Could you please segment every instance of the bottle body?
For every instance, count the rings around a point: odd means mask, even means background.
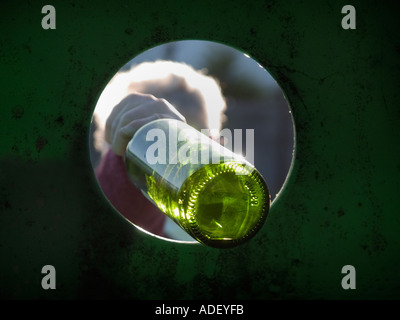
[[[126,166],[131,181],[162,211],[173,220],[190,235],[200,242],[213,247],[230,247],[240,244],[253,236],[263,224],[269,210],[269,193],[265,182],[259,172],[244,159],[228,150],[195,129],[180,121],[169,119],[161,119],[150,122],[138,130],[128,145],[126,152]]]

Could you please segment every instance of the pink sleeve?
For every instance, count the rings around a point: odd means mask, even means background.
[[[166,217],[155,205],[153,205],[129,179],[122,156],[118,156],[110,149],[102,159],[99,166],[95,170],[96,177],[103,192],[114,207],[124,216],[134,224],[154,234],[163,236],[163,229]]]

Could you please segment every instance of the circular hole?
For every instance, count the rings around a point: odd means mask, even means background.
[[[117,108],[123,109],[121,102],[130,94],[149,94],[159,99],[163,99],[172,105],[185,117],[188,124],[197,129],[216,129],[220,135],[219,142],[236,153],[242,154],[259,171],[266,181],[273,202],[284,184],[292,162],[294,143],[294,125],[289,106],[280,87],[267,71],[247,54],[226,45],[208,41],[186,40],[163,44],[142,53],[123,66],[112,78],[102,92],[95,107],[91,123],[90,146],[90,158],[98,182],[105,196],[119,213],[142,230],[167,240],[196,242],[195,240],[150,202],[130,180],[125,166],[124,155],[118,155],[118,151],[110,137],[115,137],[115,127],[120,129],[138,118],[143,119],[140,124],[146,123],[146,117],[152,119],[152,106],[148,103],[148,109],[141,107],[142,113],[132,112],[131,116],[115,116]],[[112,127],[113,131],[107,129],[107,120],[111,118]],[[125,130],[127,138],[132,134],[132,130]]]

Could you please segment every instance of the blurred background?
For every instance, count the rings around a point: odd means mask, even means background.
[[[291,116],[290,109],[282,91],[276,82],[266,70],[249,56],[238,50],[222,44],[206,41],[188,40],[164,44],[148,50],[134,58],[120,69],[120,73],[126,72],[132,67],[143,62],[148,62],[160,60],[169,60],[189,64],[195,69],[215,78],[219,81],[226,103],[225,119],[222,124],[222,128],[243,130],[243,151],[245,151],[245,129],[254,129],[254,165],[266,180],[271,196],[271,200],[275,199],[285,181],[291,165],[294,147],[294,124]],[[94,169],[99,162],[101,155],[101,145],[94,142],[104,124],[109,112],[100,111],[97,107],[94,112],[91,129],[90,142],[91,161]]]

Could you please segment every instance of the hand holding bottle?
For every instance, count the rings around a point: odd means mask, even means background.
[[[114,153],[120,156],[124,156],[127,145],[137,130],[146,124],[154,120],[165,118],[175,119],[186,122],[185,117],[176,110],[169,102],[164,99],[160,99],[148,94],[135,93],[129,95],[114,107],[107,120],[105,130],[105,138],[107,142],[111,144],[111,147]]]
[[[270,198],[266,183],[259,172],[243,158],[233,153],[185,123],[185,119],[168,101],[146,94],[135,93],[128,96],[115,107],[106,121],[105,135],[106,141],[110,143],[114,153],[120,156],[124,156],[129,178],[144,195],[191,236],[206,245],[219,248],[236,246],[246,241],[256,234],[265,221],[269,210]],[[163,139],[148,139],[148,134],[152,131],[162,133]]]

